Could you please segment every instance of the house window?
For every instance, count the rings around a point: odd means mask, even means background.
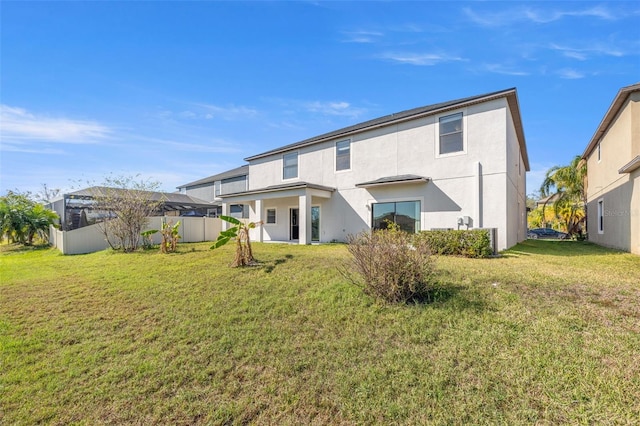
[[[345,170],[350,170],[350,140],[341,141],[336,143],[336,171]]]
[[[597,203],[597,208],[598,228],[598,233],[603,235],[604,231],[604,204],[603,200],[599,200]]]
[[[215,181],[214,184],[214,197],[218,198],[221,193],[221,181]]]
[[[230,205],[230,216],[237,218],[247,218],[249,217],[248,210],[247,206],[246,206],[242,204],[234,204]]]
[[[276,209],[267,209],[266,212],[266,223],[269,224],[276,224]]]
[[[298,152],[283,155],[283,179],[290,179],[298,177]]]
[[[597,159],[599,163],[601,159],[601,147],[600,143],[598,143],[597,148]]]
[[[320,206],[311,206],[311,242],[320,242]]]
[[[440,154],[445,154],[459,152],[463,151],[463,114],[460,113],[455,114],[440,118],[439,123],[439,132],[440,136],[439,151]]]
[[[421,229],[420,224],[420,201],[409,201],[405,202],[372,203],[372,228],[376,230],[381,229],[386,229],[389,222],[397,224],[401,230],[412,233],[416,233]]]

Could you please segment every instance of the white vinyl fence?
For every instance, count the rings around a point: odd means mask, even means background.
[[[102,232],[97,224],[92,225],[69,231],[61,231],[50,226],[50,244],[54,246],[64,254],[84,254],[103,250],[109,247]],[[214,241],[218,236],[222,227],[221,219],[204,217],[180,217],[168,216],[163,218],[172,225],[180,220],[179,232],[180,238],[179,242],[193,242]],[[146,229],[161,229],[162,217],[150,217]],[[152,236],[153,244],[159,244],[161,240],[161,234],[157,233]]]

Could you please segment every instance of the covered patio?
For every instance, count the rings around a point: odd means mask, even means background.
[[[321,241],[321,212],[322,204],[332,197],[335,188],[312,184],[305,182],[297,182],[289,184],[278,185],[252,190],[222,195],[222,215],[228,215],[230,204],[246,204],[250,206],[250,220],[254,222],[262,222],[263,225],[253,230],[252,238],[256,241],[271,241],[294,242],[301,244],[308,244]]]

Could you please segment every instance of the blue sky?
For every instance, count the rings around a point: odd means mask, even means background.
[[[101,182],[107,175],[139,175],[159,182],[164,190],[242,165],[245,157],[369,119],[415,107],[510,88],[517,87],[531,167],[527,192],[535,191],[549,166],[567,164],[574,155],[581,154],[620,87],[640,82],[640,6],[635,2],[88,2],[1,2],[1,57],[0,58],[1,148],[0,194],[9,189],[38,191],[43,183],[66,190]]]

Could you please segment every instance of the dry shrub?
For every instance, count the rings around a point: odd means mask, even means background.
[[[391,303],[405,303],[412,300],[418,300],[427,295],[431,287],[430,283],[435,267],[427,241],[418,239],[414,242],[413,235],[394,228],[390,229],[368,232],[364,232],[357,235],[348,237],[348,249],[352,256],[352,266],[361,279],[354,279],[353,274],[348,275],[351,281],[361,286],[366,294]]]

